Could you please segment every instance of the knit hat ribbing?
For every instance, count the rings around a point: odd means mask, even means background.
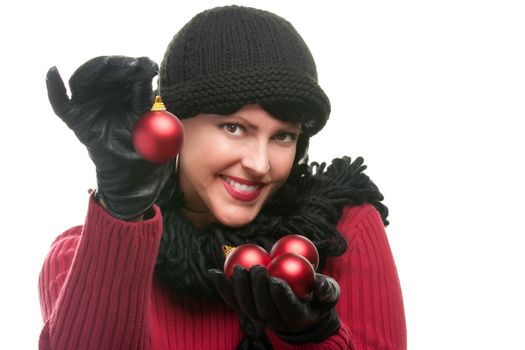
[[[292,113],[286,116],[274,116],[287,121],[302,122],[304,131],[311,136],[318,132],[325,124],[330,113],[330,101],[318,84],[315,62],[306,44],[290,23],[284,19],[272,13],[252,8],[236,6],[228,6],[211,9],[198,14],[176,34],[168,47],[161,66],[160,77],[161,94],[167,109],[182,119],[192,117],[199,113],[210,113],[225,114],[232,113],[247,104],[271,105],[276,103],[287,106]]]

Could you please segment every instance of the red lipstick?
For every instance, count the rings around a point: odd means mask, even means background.
[[[262,190],[264,183],[251,181],[231,176],[221,176],[222,183],[227,191],[234,199],[245,202],[250,202],[255,200],[260,194]],[[249,186],[255,186],[259,188],[252,190],[242,190],[234,185],[229,183],[228,180],[244,185]]]

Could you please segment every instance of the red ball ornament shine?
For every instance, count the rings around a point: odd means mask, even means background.
[[[305,257],[312,265],[315,271],[317,270],[319,262],[319,255],[315,245],[314,245],[312,241],[305,237],[300,235],[287,235],[278,240],[273,246],[270,253],[272,259],[283,254],[288,253],[293,253]]]
[[[313,288],[315,281],[315,272],[311,263],[305,258],[299,255],[291,253],[286,253],[273,258],[267,267],[268,273],[271,276],[280,278],[286,281],[300,300],[305,300]]]
[[[137,153],[143,158],[154,163],[161,164],[169,161],[175,159],[182,147],[184,137],[183,126],[179,119],[171,113],[166,111],[149,111],[141,116],[133,128],[132,137],[133,144]]]
[[[233,274],[235,265],[239,265],[243,267],[248,270],[255,265],[261,265],[265,267],[269,264],[271,259],[270,256],[266,250],[259,246],[254,244],[243,244],[233,249],[226,258],[224,265],[224,271],[225,275],[231,278]]]

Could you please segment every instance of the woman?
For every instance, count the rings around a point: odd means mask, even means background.
[[[323,128],[330,112],[330,102],[318,84],[315,63],[304,41],[289,22],[274,14],[251,8],[232,6],[212,9],[197,15],[175,35],[166,52],[160,71],[160,93],[168,109],[182,120],[186,138],[177,163],[153,164],[138,157],[131,143],[131,130],[136,121],[152,104],[151,80],[159,69],[150,59],[116,56],[95,58],[82,65],[70,79],[71,100],[55,67],[47,75],[48,94],[54,110],[86,146],[97,170],[97,190],[91,195],[85,224],[65,231],[54,241],[40,276],[40,296],[45,324],[39,341],[42,349],[365,349],[401,349],[406,347],[404,315],[398,276],[383,228],[388,213],[379,190],[363,172],[363,160],[337,159],[329,166],[306,163],[309,138]],[[236,246],[251,241],[269,250],[277,239],[292,232],[307,236],[317,245],[321,259],[313,292],[305,302],[298,299],[285,281],[269,276],[264,267],[236,268],[231,280],[222,273],[224,245]]]

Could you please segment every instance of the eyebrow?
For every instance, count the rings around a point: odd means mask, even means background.
[[[301,124],[297,122],[298,123],[288,122],[284,122],[287,124],[284,128],[279,128],[279,131],[287,131],[290,129],[297,129],[297,132],[301,132],[302,130]],[[240,119],[250,128],[254,130],[258,130],[260,128],[259,127],[251,123],[248,119],[241,115],[237,114],[232,114],[232,115],[228,117],[236,117]]]
[[[230,117],[236,117],[242,119],[245,124],[250,128],[258,131],[259,127],[253,124],[246,118],[242,116],[237,114],[234,114]]]

